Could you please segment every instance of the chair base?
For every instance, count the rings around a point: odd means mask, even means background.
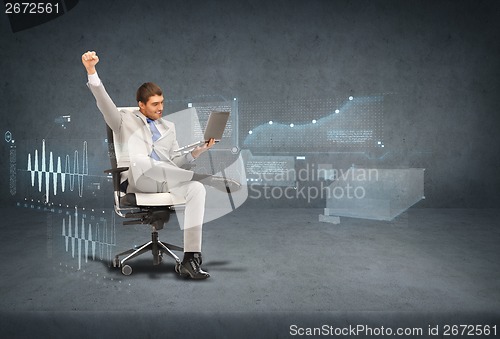
[[[176,262],[176,268],[180,265],[181,261],[177,255],[172,252],[175,251],[183,251],[183,248],[178,246],[163,242],[158,239],[158,233],[156,230],[152,232],[152,240],[142,245],[126,251],[120,253],[116,255],[113,261],[113,267],[117,267],[121,268],[124,275],[130,275],[132,272],[132,268],[126,263],[130,260],[134,258],[147,252],[151,251],[153,255],[153,265],[159,265],[162,261],[162,255],[166,254],[172,257]],[[120,257],[126,255],[126,257],[120,260]]]

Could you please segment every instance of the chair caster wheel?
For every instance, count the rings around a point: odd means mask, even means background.
[[[128,265],[124,265],[122,268],[122,274],[126,275],[127,276],[131,274],[132,272],[132,268]]]

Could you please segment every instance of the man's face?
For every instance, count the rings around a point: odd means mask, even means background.
[[[146,104],[145,104],[141,101],[139,102],[139,106],[141,113],[142,113],[147,117],[153,120],[156,120],[162,117],[163,105],[164,99],[162,95],[154,95],[150,97],[149,98]]]

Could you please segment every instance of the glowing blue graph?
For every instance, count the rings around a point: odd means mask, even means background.
[[[74,191],[75,185],[75,176],[78,186],[78,191],[79,197],[82,197],[83,191],[83,177],[88,175],[88,165],[87,142],[83,141],[82,168],[80,172],[79,154],[77,150],[74,151],[73,165],[71,165],[70,155],[66,155],[64,159],[64,172],[62,169],[62,163],[60,155],[57,157],[57,161],[54,165],[54,157],[53,152],[49,152],[49,158],[47,163],[45,144],[45,138],[42,142],[41,158],[39,158],[39,153],[37,148],[34,152],[34,165],[32,162],[32,155],[28,153],[28,162],[27,169],[31,176],[31,186],[35,188],[35,181],[38,180],[38,191],[42,193],[42,187],[45,192],[45,202],[48,203],[50,195],[50,181],[52,177],[52,192],[54,196],[58,194],[58,184],[59,178],[61,183],[60,188],[62,193],[66,191],[66,182],[68,182],[70,191]]]
[[[383,148],[383,102],[385,98],[381,95],[366,97],[349,97],[347,101],[337,104],[312,100],[305,102],[286,102],[280,103],[274,102],[247,107],[247,113],[261,120],[258,125],[248,130],[242,146],[256,152],[274,152],[278,153],[297,152],[349,152],[362,151],[369,149]],[[308,115],[310,120],[292,120]],[[271,118],[276,115],[281,117],[281,121]],[[264,123],[261,121],[267,117],[271,119]],[[302,113],[299,109],[303,109]]]
[[[111,221],[109,224],[107,219],[103,217],[97,217],[93,216],[89,217],[86,212],[79,214],[77,206],[73,215],[68,214],[68,219],[63,218],[62,223],[62,229],[61,234],[65,240],[65,249],[67,253],[71,244],[71,255],[73,259],[77,254],[78,262],[78,269],[81,269],[82,261],[83,256],[86,263],[91,254],[92,260],[96,260],[96,255],[102,260],[106,260],[110,262],[112,257],[113,247],[116,246],[116,238],[115,219],[113,211],[111,211]]]

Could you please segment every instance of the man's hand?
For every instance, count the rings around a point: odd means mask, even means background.
[[[211,148],[215,143],[215,139],[212,138],[206,143],[201,146],[196,147],[191,153],[191,154],[195,159],[197,158],[204,152]]]
[[[87,71],[88,75],[96,73],[96,69],[95,67],[98,62],[99,62],[99,58],[96,53],[95,51],[88,51],[82,55],[82,62]]]

